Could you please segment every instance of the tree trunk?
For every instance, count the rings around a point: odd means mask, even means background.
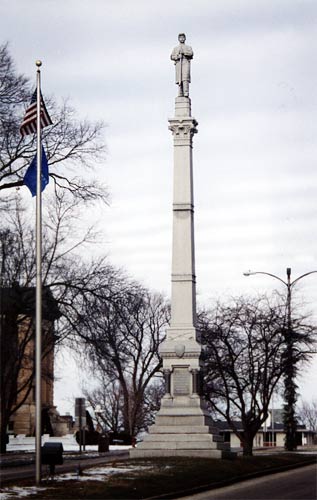
[[[254,436],[253,434],[251,435],[245,435],[242,440],[243,452],[243,456],[253,456],[253,444]]]
[[[6,425],[1,425],[0,438],[0,453],[6,453],[7,449],[6,451],[7,441],[8,437],[6,429]]]
[[[123,420],[123,424],[124,432],[127,436],[132,437],[131,420],[131,400],[129,392],[127,388],[126,387],[125,382],[120,380],[123,396],[123,406],[122,410]]]

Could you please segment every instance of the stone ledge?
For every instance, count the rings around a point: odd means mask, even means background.
[[[211,427],[204,425],[199,426],[191,425],[193,426],[187,425],[165,425],[167,426],[154,424],[149,429],[149,434],[162,434],[160,433],[167,434],[205,434],[207,433],[218,434],[218,429],[215,427]]]
[[[218,442],[218,441],[213,440],[213,435],[208,433],[202,434],[191,434],[179,433],[171,435],[172,434],[166,434],[160,433],[156,434],[150,433],[152,434],[146,434],[143,439],[142,443],[149,442],[168,442],[166,443],[175,442],[184,442],[182,443],[191,442],[204,441],[206,444]]]
[[[169,457],[190,457],[213,458],[219,459],[224,458],[231,458],[231,453],[229,452],[218,450],[170,450],[140,450],[136,448],[130,450],[130,458],[134,458]]]
[[[186,426],[206,426],[206,419],[204,415],[198,416],[200,415],[187,415],[189,416],[163,414],[165,415],[156,415],[156,424],[160,426],[168,426],[173,427],[185,425]]]
[[[167,398],[165,396],[162,400],[162,405],[159,411],[159,415],[166,416],[164,415],[177,416],[179,415],[184,416],[204,416],[205,414],[204,410],[201,407],[199,396],[196,397],[192,396],[188,397],[187,395],[178,395],[173,397]]]

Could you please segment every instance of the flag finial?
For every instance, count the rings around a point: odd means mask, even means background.
[[[36,62],[36,66],[40,67],[42,65],[42,61],[41,60],[37,60]]]

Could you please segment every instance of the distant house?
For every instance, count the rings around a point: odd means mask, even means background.
[[[284,427],[282,421],[282,409],[277,409],[275,410],[269,410],[269,416],[263,427],[259,430],[254,439],[254,443],[253,444],[254,448],[269,447],[284,447],[285,441],[285,436]],[[220,435],[224,436],[224,441],[230,444],[231,448],[237,448],[242,446],[240,440],[229,426],[226,421],[216,421],[215,424],[219,430]],[[312,446],[316,437],[316,432],[306,428],[304,425],[298,424],[296,436],[298,446]],[[239,431],[243,432],[242,426],[241,422],[237,421],[234,423]]]

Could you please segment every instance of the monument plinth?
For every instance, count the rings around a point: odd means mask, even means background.
[[[223,442],[212,422],[200,393],[200,364],[201,346],[197,340],[196,317],[196,292],[194,226],[193,173],[192,142],[198,123],[191,115],[191,102],[189,96],[190,64],[193,54],[192,48],[185,45],[185,34],[179,35],[180,45],[173,50],[171,57],[176,66],[176,82],[179,86],[179,94],[175,101],[175,116],[169,120],[169,128],[173,133],[174,147],[173,234],[172,267],[171,322],[167,331],[166,340],[161,344],[160,352],[163,362],[163,372],[165,380],[165,394],[161,402],[161,407],[156,416],[155,423],[150,428],[142,443],[130,451],[130,457],[171,456],[194,456],[220,458],[229,453],[229,446]]]

